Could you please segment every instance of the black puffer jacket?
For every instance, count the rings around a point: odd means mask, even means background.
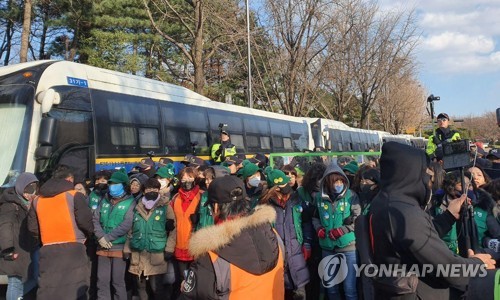
[[[423,209],[430,197],[428,182],[429,178],[426,172],[428,161],[423,151],[409,146],[392,142],[383,144],[381,160],[381,191],[373,200],[370,213],[372,232],[373,258],[376,265],[387,265],[391,264],[406,265],[408,269],[414,265],[423,270],[422,264],[431,264],[436,271],[438,264],[482,264],[481,260],[474,258],[464,258],[454,255],[440,238],[431,218]],[[433,272],[419,278],[415,294],[422,299],[449,299],[451,291],[449,287],[455,287],[462,291],[467,285],[470,279],[466,276],[456,277],[439,277]],[[377,298],[390,299],[397,299],[401,296],[383,290],[380,281],[388,282],[390,278],[379,277],[379,282],[375,284]]]
[[[23,277],[23,281],[27,279],[28,272],[31,261],[30,254],[36,247],[36,241],[27,230],[27,222],[28,208],[16,193],[14,188],[7,188],[0,198],[0,249],[3,251],[13,247],[18,256],[16,260],[12,261],[0,259],[0,274]]]

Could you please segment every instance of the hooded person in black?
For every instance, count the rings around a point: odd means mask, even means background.
[[[422,272],[424,264],[432,266],[434,270],[419,277],[385,277],[381,276],[374,278],[375,293],[377,299],[440,299],[447,299],[461,294],[469,282],[469,277],[463,275],[464,268],[460,268],[458,276],[452,277],[436,276],[437,265],[480,265],[485,263],[488,268],[494,267],[494,262],[488,254],[476,254],[470,253],[471,258],[464,258],[454,255],[440,238],[431,218],[424,210],[431,197],[430,175],[427,170],[429,161],[423,151],[409,146],[393,142],[388,142],[382,147],[381,166],[381,190],[372,203],[369,217],[372,252],[375,265],[397,265],[401,268],[406,265],[405,273],[414,265]],[[465,194],[461,199],[465,201]]]

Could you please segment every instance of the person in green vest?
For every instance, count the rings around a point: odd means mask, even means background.
[[[169,202],[171,198],[171,194],[173,190],[173,180],[175,177],[175,169],[174,164],[170,163],[160,168],[159,168],[155,175],[155,178],[159,181],[160,185],[160,195],[165,203]]]
[[[494,204],[489,212],[486,220],[488,229],[488,236],[483,239],[483,247],[490,247],[489,241],[492,239],[500,240],[500,177],[491,181],[484,187],[485,191],[490,194],[494,202]],[[499,257],[500,255],[500,244],[493,244],[490,246],[497,248]]]
[[[108,181],[111,175],[111,171],[107,170],[101,170],[94,175],[94,188],[89,195],[88,200],[88,204],[92,211],[93,212],[98,208],[102,200],[108,192]]]
[[[306,299],[319,299],[324,295],[320,295],[320,279],[317,272],[319,263],[321,260],[321,249],[319,246],[319,242],[312,223],[312,218],[316,207],[314,201],[316,195],[319,191],[319,183],[326,169],[326,167],[324,163],[317,162],[310,166],[302,180],[302,185],[298,187],[296,192],[292,196],[292,201],[297,201],[301,204],[303,210],[301,215],[302,219],[303,242],[302,247],[302,253],[306,261],[310,276],[310,281],[306,286]]]
[[[88,204],[93,213],[99,206],[101,202],[106,196],[108,192],[108,181],[112,173],[111,171],[107,170],[102,170],[97,172],[94,176],[94,188],[87,198]],[[96,253],[98,245],[95,236],[86,240],[86,246],[87,254],[91,262],[91,273],[89,291],[89,295],[91,299],[95,299],[97,296],[97,286],[96,288],[97,280],[97,257]]]
[[[127,299],[127,295],[125,283],[126,262],[123,256],[123,250],[127,234],[132,227],[134,207],[136,203],[133,197],[127,192],[129,181],[127,174],[124,169],[122,169],[113,173],[108,181],[109,189],[108,194],[102,201],[93,216],[94,232],[100,246],[96,253],[98,257],[97,280],[97,299]]]
[[[165,285],[163,281],[174,252],[175,244],[175,238],[174,233],[168,234],[165,229],[169,223],[175,224],[175,216],[172,208],[169,204],[169,199],[162,197],[160,193],[161,189],[161,183],[155,178],[149,178],[143,186],[143,193],[144,195],[135,207],[132,228],[129,234],[123,250],[125,257],[129,257],[130,261],[129,273],[135,275],[134,279],[138,288],[140,299],[148,299],[148,288],[151,292],[150,298],[155,299],[169,299],[170,293],[171,285]]]
[[[442,144],[446,142],[450,142],[457,141],[461,139],[460,134],[456,131],[449,128],[450,119],[447,113],[440,113],[437,117],[438,130],[437,128],[434,134],[429,137],[427,146],[426,147],[426,153],[431,159],[442,160],[443,155]]]
[[[211,156],[212,160],[216,163],[220,163],[225,161],[227,157],[234,156],[237,152],[236,147],[235,145],[231,143],[230,136],[228,132],[224,130],[221,130],[220,138],[220,142],[218,143],[213,144],[211,148]]]
[[[304,241],[302,227],[302,219],[301,214],[303,209],[297,197],[292,199],[293,188],[290,184],[290,178],[283,171],[267,167],[265,172],[269,189],[266,194],[262,196],[260,203],[270,205],[276,212],[276,220],[274,224],[274,228],[283,241],[285,248],[285,268],[284,272],[285,278],[285,299],[306,299],[305,285],[309,282],[310,277],[305,258],[302,253],[301,249]]]
[[[344,281],[342,282],[345,299],[357,299],[356,273],[354,266],[357,262],[356,251],[356,245],[354,229],[355,220],[361,213],[361,208],[358,197],[355,193],[350,190],[349,180],[339,166],[335,163],[331,163],[327,168],[320,183],[320,190],[316,196],[315,203],[317,209],[313,218],[313,224],[318,236],[323,258],[328,257],[337,257],[345,261],[348,269],[347,275]],[[329,299],[336,299],[341,297],[338,284],[326,287]]]
[[[214,219],[213,214],[212,207],[208,205],[208,189],[212,181],[216,178],[219,178],[230,175],[230,171],[226,167],[216,165],[209,167],[203,172],[203,174],[207,191],[203,192],[198,208],[197,207],[196,221],[194,222],[196,225],[195,232],[203,228],[214,225]]]
[[[263,173],[256,164],[251,163],[249,160],[243,160],[243,167],[239,170],[237,174],[244,182],[247,195],[250,199],[252,209],[256,207],[258,203],[260,198],[263,194],[267,187],[264,174]]]

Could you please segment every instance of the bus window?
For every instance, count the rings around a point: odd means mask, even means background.
[[[247,134],[246,137],[247,146],[249,149],[254,148],[260,148],[259,137],[254,135],[251,135]]]
[[[248,116],[250,117],[245,117],[243,120],[246,134],[247,133],[252,133],[264,136],[270,136],[269,122],[266,119],[262,118],[254,117]]]
[[[279,149],[283,149],[284,147],[283,138],[278,136],[273,136],[272,138],[273,146],[274,148]]]
[[[139,128],[139,143],[141,148],[160,148],[158,129],[154,128]]]
[[[181,154],[183,155],[192,151],[190,143],[190,139],[189,135],[186,130],[178,128],[169,128],[165,130],[166,137],[165,144],[167,148],[165,152],[168,152],[168,154]]]
[[[107,102],[109,118],[111,122],[135,124],[154,125],[159,125],[159,118],[157,106],[155,102],[151,100],[144,100],[138,101],[132,97],[128,96],[124,96],[124,99],[108,99]],[[120,95],[121,98],[124,95]]]
[[[132,127],[111,126],[111,144],[117,146],[135,146],[137,143],[137,138],[136,129]]]
[[[283,144],[285,149],[288,150],[293,150],[292,143],[292,139],[290,138],[283,138]]]
[[[244,153],[245,151],[244,139],[242,135],[236,134],[231,134],[230,137],[232,144],[234,144],[236,147],[238,153]]]
[[[219,110],[209,109],[208,113],[209,115],[210,126],[211,130],[219,130],[219,123],[228,124],[227,129],[231,136],[231,141],[236,145],[233,139],[233,133],[243,133],[243,128],[241,115],[231,112],[223,111]]]
[[[197,107],[195,106],[177,103],[166,102],[161,104],[161,108],[163,124],[165,126],[172,127],[176,127],[187,128],[198,131],[203,131],[207,130],[208,126],[206,109],[202,107]]]
[[[260,139],[261,149],[268,150],[272,149],[271,148],[271,146],[270,137],[266,136],[264,137],[260,137]]]
[[[190,134],[190,142],[197,145],[195,145],[195,150],[197,155],[203,154],[204,155],[208,155],[209,153],[209,147],[208,143],[207,134],[206,132],[199,132],[191,131]]]

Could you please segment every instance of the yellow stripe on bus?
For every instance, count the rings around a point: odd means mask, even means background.
[[[96,164],[105,164],[124,163],[132,163],[136,162],[139,163],[143,158],[144,160],[145,156],[140,156],[142,157],[136,157],[116,158],[97,158],[96,160]],[[174,161],[178,161],[179,162],[183,160],[185,156],[177,156],[175,157],[167,157]],[[200,158],[204,160],[208,160],[211,158],[208,156],[197,156]],[[158,162],[160,158],[153,158],[153,161]]]

